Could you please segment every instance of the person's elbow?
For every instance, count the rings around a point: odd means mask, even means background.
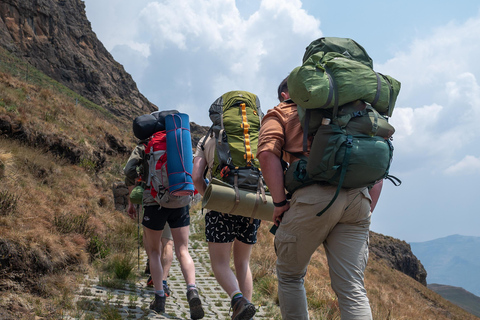
[[[194,159],[194,164],[192,174],[192,178],[194,186],[197,190],[201,189],[204,183],[204,177],[203,175],[205,168],[201,159]]]
[[[259,160],[261,167],[262,165],[266,165],[270,162],[268,161],[272,161],[274,157],[276,157],[277,156],[273,153],[269,151],[263,151],[257,154],[257,159]]]
[[[201,188],[203,186],[204,180],[202,175],[200,174],[195,174],[195,171],[193,175],[192,173],[192,178],[194,186],[197,190]]]

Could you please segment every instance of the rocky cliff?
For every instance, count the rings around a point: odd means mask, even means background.
[[[380,234],[372,232],[370,232],[370,238],[369,249],[371,254],[371,258],[376,259],[381,259],[387,262],[389,266],[407,275],[426,286],[427,284],[426,279],[427,273],[420,261],[413,253],[409,244],[404,241]]]
[[[95,103],[104,107],[115,115],[131,120],[135,116],[158,109],[141,94],[132,78],[119,63],[115,61],[111,55],[97,38],[86,16],[84,1],[78,0],[0,0],[0,45],[59,82]]]

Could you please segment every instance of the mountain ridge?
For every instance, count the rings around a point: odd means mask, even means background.
[[[414,242],[410,243],[413,252],[417,256],[428,271],[427,283],[438,283],[457,287],[461,287],[475,295],[480,297],[480,279],[477,272],[480,268],[480,237],[464,236],[456,234],[423,242]]]

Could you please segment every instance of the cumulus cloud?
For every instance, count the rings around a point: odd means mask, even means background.
[[[450,175],[457,174],[466,174],[464,175],[472,174],[476,174],[480,173],[480,158],[475,157],[475,156],[468,155],[459,162],[449,167],[444,172]]]
[[[421,167],[431,170],[448,172],[452,170],[450,166],[453,162],[463,163],[466,155],[474,150],[478,150],[475,156],[479,156],[478,140],[480,136],[480,127],[477,120],[480,113],[480,88],[476,76],[480,71],[480,65],[477,61],[477,56],[480,51],[480,16],[460,24],[451,23],[437,29],[429,38],[415,39],[407,51],[398,53],[384,64],[375,66],[378,71],[390,74],[402,82],[402,87],[391,122],[397,129],[395,136],[396,159],[414,169]]]
[[[219,96],[229,90],[247,90],[259,95],[264,110],[273,107],[276,103],[276,86],[292,69],[300,64],[304,49],[311,41],[321,36],[320,21],[305,11],[300,0],[262,0],[255,11],[248,15],[241,15],[234,0],[210,0],[202,1],[174,0],[144,2],[143,6],[129,23],[134,25],[124,39],[118,39],[112,50],[118,58],[126,57],[123,63],[128,72],[132,73],[142,93],[161,108],[175,108],[188,113],[201,125],[209,125],[208,106]],[[134,61],[135,54],[140,60],[146,58],[146,65]],[[134,30],[136,35],[129,37]]]

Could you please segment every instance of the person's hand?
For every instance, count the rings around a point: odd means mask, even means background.
[[[284,212],[288,210],[290,207],[288,201],[284,206],[280,207],[274,207],[273,218],[273,220],[274,224],[278,227],[283,218]]]
[[[135,220],[136,216],[137,216],[137,212],[134,205],[135,204],[129,203],[129,205],[127,209],[127,212],[130,218],[134,220]]]

